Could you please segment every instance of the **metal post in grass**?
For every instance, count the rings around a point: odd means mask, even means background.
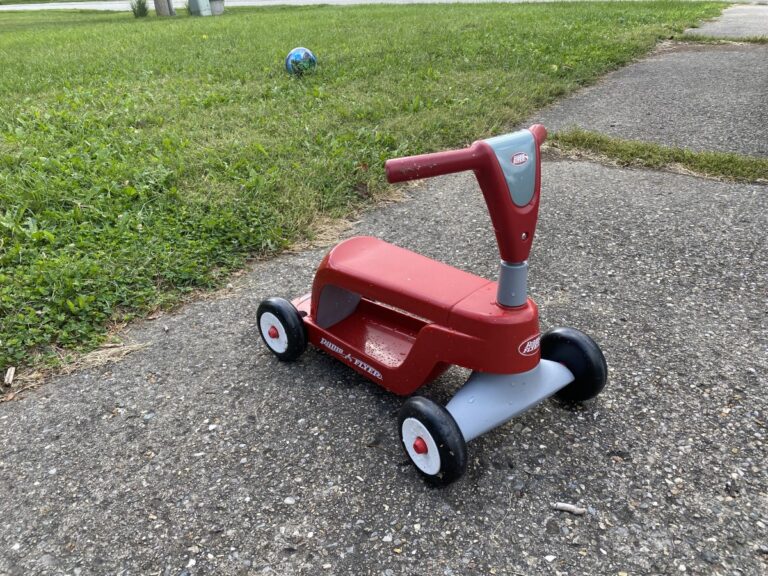
[[[197,16],[212,16],[211,8],[209,0],[189,0],[189,14]]]
[[[223,14],[224,10],[224,0],[209,0],[211,11],[213,16],[218,16]]]
[[[157,16],[175,16],[176,14],[175,10],[173,6],[172,0],[154,0],[155,9]]]

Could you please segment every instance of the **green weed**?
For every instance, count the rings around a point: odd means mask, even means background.
[[[685,149],[667,147],[651,143],[618,139],[578,129],[555,133],[550,138],[550,143],[567,152],[586,152],[604,157],[624,166],[631,166],[666,169],[676,166],[680,166],[694,173],[709,177],[751,183],[768,182],[768,159],[740,155],[731,153],[709,152],[697,152]]]
[[[139,18],[148,16],[149,10],[146,0],[131,0],[130,7],[134,17]]]
[[[692,33],[676,35],[675,39],[682,42],[691,42],[709,44],[722,44],[743,43],[766,44],[768,43],[768,36],[753,36],[726,38]]]

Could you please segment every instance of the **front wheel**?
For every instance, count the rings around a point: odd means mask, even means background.
[[[287,300],[280,298],[270,298],[261,302],[257,311],[257,320],[259,331],[264,342],[273,354],[282,361],[292,361],[299,357],[307,347],[307,336],[303,320],[296,308]]]
[[[545,333],[541,339],[541,355],[543,359],[554,361],[563,364],[574,376],[574,380],[556,394],[557,399],[567,402],[582,402],[595,397],[604,389],[607,381],[607,365],[603,354],[598,345],[589,336],[578,330],[571,328],[556,328]]]
[[[398,423],[402,445],[409,458],[424,478],[433,485],[444,486],[460,478],[465,472],[467,465],[466,443],[458,426],[451,414],[443,407],[432,401],[422,397],[412,397],[404,403],[398,414]]]

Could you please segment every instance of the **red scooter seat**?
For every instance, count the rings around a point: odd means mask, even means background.
[[[325,285],[333,285],[358,294],[365,298],[377,301],[430,321],[445,324],[454,306],[469,295],[493,282],[375,238],[362,236],[343,241],[330,251],[321,265],[315,278],[314,291],[316,296]]]

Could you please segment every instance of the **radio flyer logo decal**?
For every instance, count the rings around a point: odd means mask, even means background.
[[[523,341],[519,346],[518,351],[521,355],[526,356],[531,356],[535,354],[539,351],[540,345],[540,341],[541,335],[537,334]]]
[[[320,344],[329,350],[340,356],[345,361],[363,370],[378,380],[383,380],[382,374],[370,365],[346,352],[339,346],[329,341],[325,338],[321,336]]]
[[[525,164],[529,159],[528,155],[524,152],[518,152],[513,155],[511,161],[514,166],[519,166]]]

